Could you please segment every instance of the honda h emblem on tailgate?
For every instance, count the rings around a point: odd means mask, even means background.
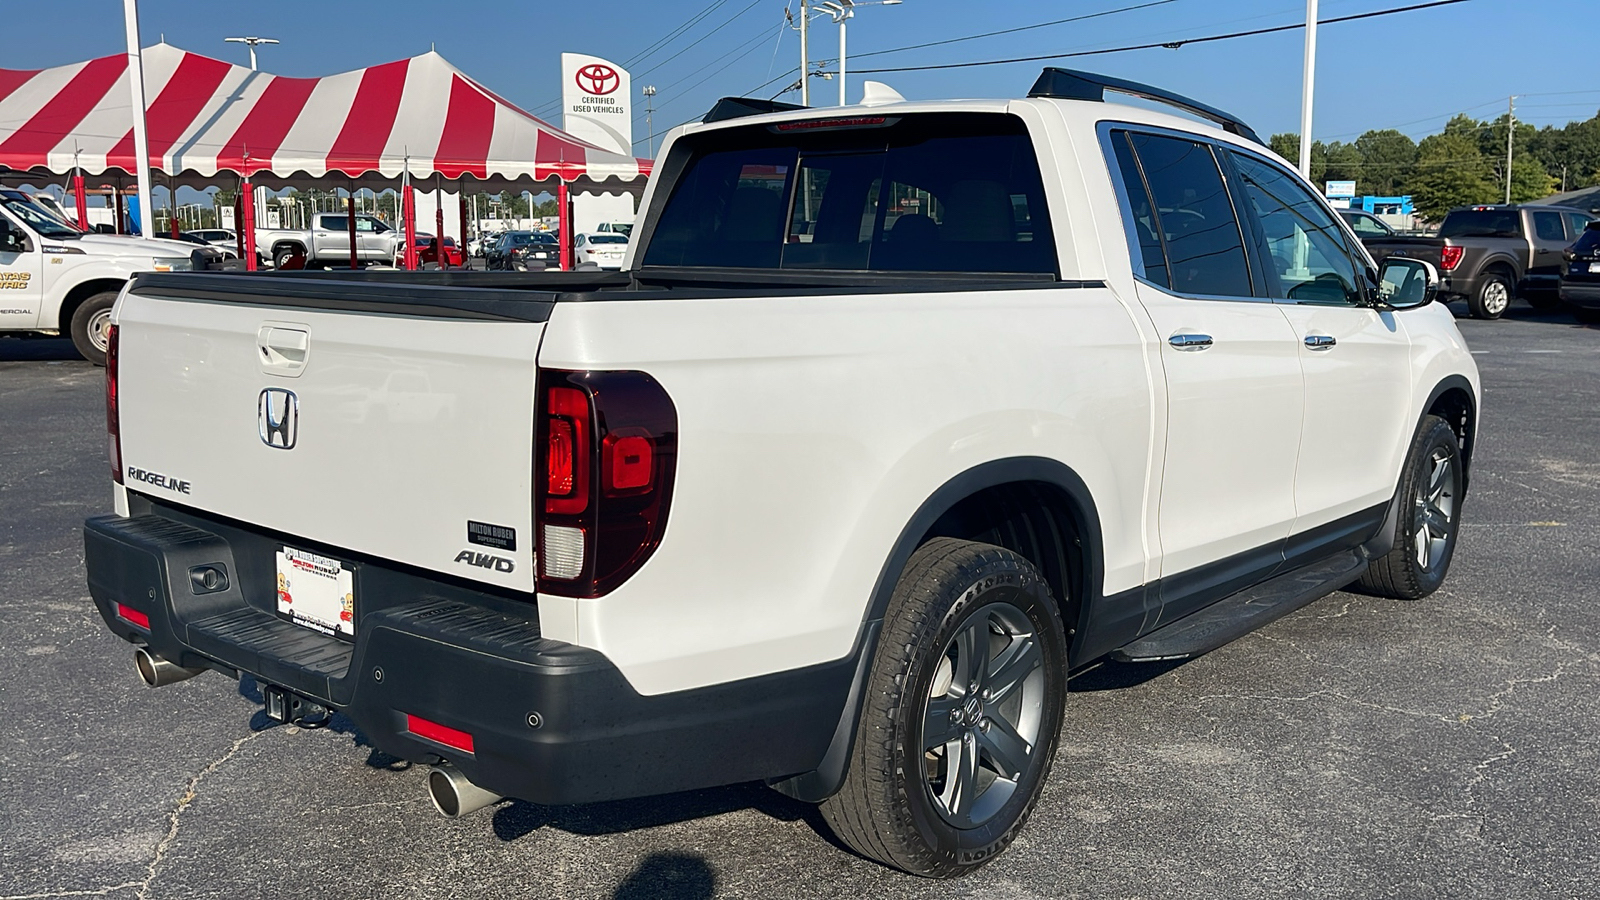
[[[267,388],[261,392],[258,402],[258,420],[260,439],[269,447],[288,450],[295,448],[298,431],[298,399],[292,391],[279,388]]]

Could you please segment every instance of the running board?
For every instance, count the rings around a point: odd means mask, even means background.
[[[1350,551],[1279,576],[1235,594],[1152,632],[1113,652],[1111,658],[1123,662],[1170,660],[1198,656],[1216,649],[1311,603],[1351,583],[1365,571],[1368,561],[1357,551]]]

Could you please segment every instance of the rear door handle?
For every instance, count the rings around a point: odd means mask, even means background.
[[[1306,347],[1314,351],[1321,351],[1330,349],[1336,345],[1336,339],[1328,335],[1307,335],[1304,339],[1304,343]]]
[[[1169,345],[1181,351],[1202,351],[1212,346],[1214,342],[1211,335],[1190,333],[1180,333],[1169,336]]]

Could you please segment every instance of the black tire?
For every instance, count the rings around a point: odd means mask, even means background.
[[[1464,474],[1458,440],[1451,426],[1441,418],[1430,416],[1424,418],[1409,450],[1399,489],[1401,508],[1394,549],[1371,564],[1360,580],[1361,587],[1370,593],[1402,600],[1422,599],[1438,588],[1447,574],[1457,540],[1464,493]],[[1433,478],[1441,461],[1448,465],[1442,478]]]
[[[1011,844],[1036,804],[1056,750],[1065,700],[1066,647],[1061,618],[1048,586],[1030,562],[1000,547],[948,538],[934,538],[913,553],[892,595],[866,692],[846,778],[840,792],[822,803],[821,812],[839,839],[864,856],[909,873],[932,877],[959,877],[987,863]],[[963,658],[984,661],[970,684]],[[951,764],[967,765],[971,778],[953,778]],[[923,738],[928,720],[942,733]]]
[[[1509,307],[1514,294],[1514,288],[1510,278],[1497,270],[1482,274],[1477,287],[1468,300],[1469,311],[1473,317],[1481,319],[1499,319]]]
[[[110,311],[118,295],[117,291],[107,291],[92,295],[77,307],[69,323],[70,336],[77,350],[85,359],[98,366],[106,365],[106,328],[109,324]]]
[[[273,264],[275,269],[283,269],[289,260],[297,254],[293,248],[282,248],[275,251],[273,257]]]
[[[1576,320],[1581,323],[1593,325],[1600,325],[1600,308],[1586,307],[1578,307],[1574,306],[1568,308]]]

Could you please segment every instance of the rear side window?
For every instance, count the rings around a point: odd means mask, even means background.
[[[827,128],[828,121],[731,129],[689,139],[678,150],[690,155],[648,243],[643,265],[899,272],[972,272],[1057,273],[1056,254],[1037,161],[1023,123],[1011,116],[959,114],[873,119],[849,127]]]
[[[1449,212],[1441,224],[1439,236],[1447,238],[1452,237],[1516,237],[1521,235],[1520,218],[1518,212],[1512,209],[1465,209]]]
[[[1588,223],[1591,221],[1590,217],[1584,215],[1580,213],[1563,213],[1569,225],[1569,234],[1575,239],[1582,236]]]
[[[1165,257],[1150,196],[1128,140],[1128,133],[1118,131],[1111,135],[1113,148],[1124,189],[1129,201],[1130,223],[1145,272],[1146,279],[1163,287],[1170,287]]]
[[[1545,241],[1562,242],[1567,241],[1561,215],[1553,211],[1544,212],[1536,211],[1531,214],[1536,238]]]
[[[1175,138],[1129,132],[1129,136],[1155,208],[1156,230],[1164,247],[1171,290],[1181,293],[1226,296],[1252,296],[1252,291],[1242,235],[1216,158],[1207,144]]]

